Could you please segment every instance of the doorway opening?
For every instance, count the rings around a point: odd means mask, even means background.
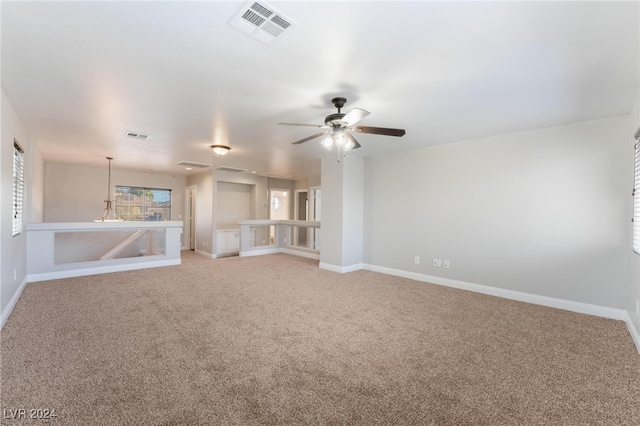
[[[282,189],[269,189],[269,220],[290,220],[289,208],[290,190]],[[272,246],[275,242],[275,226],[271,225],[269,231],[269,241]]]
[[[187,189],[187,215],[188,242],[188,246],[190,250],[195,250],[197,246],[196,243],[196,187],[191,187]]]

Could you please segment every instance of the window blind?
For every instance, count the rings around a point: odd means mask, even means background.
[[[632,193],[633,197],[633,232],[632,245],[634,252],[640,254],[640,127],[634,136],[635,140],[634,151],[635,151],[634,168],[634,188]]]
[[[22,231],[23,215],[23,203],[24,181],[24,152],[17,142],[18,141],[14,140],[13,171],[13,236],[19,235]]]

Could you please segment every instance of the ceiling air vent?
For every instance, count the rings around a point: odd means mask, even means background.
[[[187,167],[198,168],[207,168],[211,166],[212,165],[207,164],[190,162],[186,161],[182,161],[176,164],[178,165]]]
[[[145,135],[140,133],[134,132],[127,132],[126,131],[125,136],[138,139],[145,140],[149,139],[149,135]]]
[[[245,169],[244,169],[229,167],[222,166],[215,169],[215,170],[219,171],[234,172],[244,172],[247,170]]]
[[[270,6],[263,2],[249,1],[233,19],[230,23],[231,26],[266,44],[270,44],[285,31],[293,28],[296,24],[291,20]]]

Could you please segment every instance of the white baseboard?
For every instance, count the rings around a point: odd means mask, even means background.
[[[640,353],[640,332],[635,326],[628,312],[626,312],[626,316],[625,320],[628,330],[631,335],[632,339],[634,342],[639,353]]]
[[[278,248],[269,248],[267,249],[254,250],[246,251],[241,251],[239,254],[240,257],[246,257],[263,255],[272,254],[277,254],[282,252],[282,250]]]
[[[199,250],[196,249],[195,252],[196,254],[213,259],[215,259],[218,257],[214,254],[213,254]]]
[[[365,269],[364,264],[360,263],[347,266],[339,266],[331,264],[321,262],[318,266],[322,269],[340,273],[346,273],[353,272],[359,270]]]
[[[12,311],[20,297],[28,281],[27,276],[19,286],[17,290],[14,294],[6,307],[2,312],[0,316],[0,330],[2,330]]]
[[[302,257],[318,260],[320,259],[320,257],[319,253],[303,251],[301,250],[290,249],[282,248],[280,252],[297,256]]]
[[[27,275],[28,282],[37,282],[58,279],[92,275],[116,272],[151,268],[167,266],[180,265],[181,263],[181,259],[176,259],[162,260],[150,262],[126,264],[121,264],[99,267],[51,272],[34,274]]]
[[[411,272],[373,265],[365,264],[364,269],[411,279],[470,291],[539,305],[607,318],[626,321],[628,316],[625,310],[606,307],[579,302],[527,293],[461,281]]]

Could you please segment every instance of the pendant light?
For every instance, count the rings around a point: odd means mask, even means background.
[[[112,157],[105,157],[108,161],[108,177],[107,196],[105,201],[104,199],[105,207],[103,216],[93,221],[96,222],[107,222],[122,221],[122,219],[117,218],[113,209],[112,204],[113,202],[110,195],[111,185],[111,163]]]

